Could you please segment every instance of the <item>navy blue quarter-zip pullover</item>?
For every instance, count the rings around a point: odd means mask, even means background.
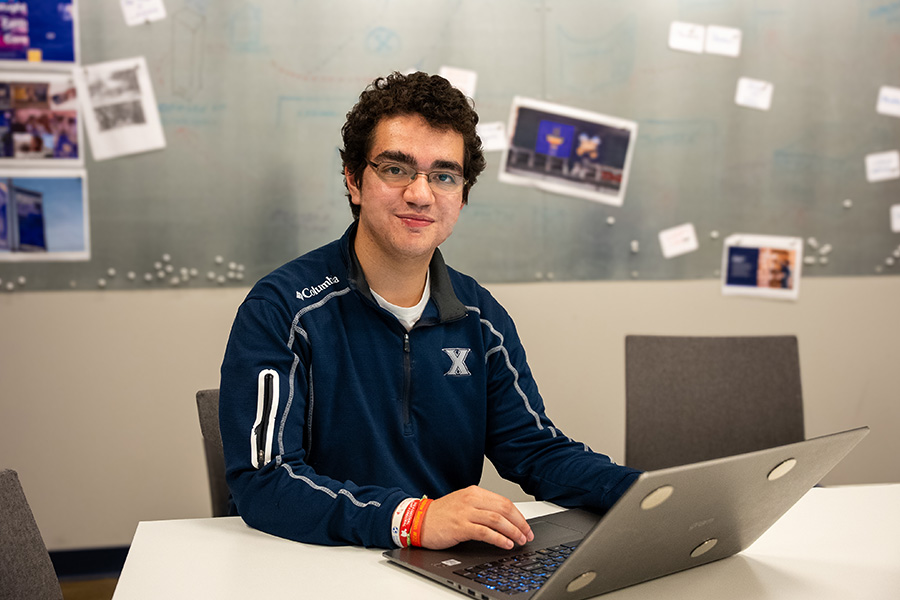
[[[256,283],[237,312],[221,369],[220,420],[228,481],[237,511],[250,526],[282,537],[310,543],[392,547],[391,520],[393,509],[407,497],[438,497],[479,482],[486,455],[502,476],[521,485],[528,494],[565,506],[606,511],[636,478],[638,471],[612,463],[610,459],[565,436],[549,421],[511,318],[490,293],[472,279],[446,266],[438,249],[431,262],[431,297],[420,320],[408,333],[397,319],[375,303],[353,250],[355,223],[340,239],[288,263]]]

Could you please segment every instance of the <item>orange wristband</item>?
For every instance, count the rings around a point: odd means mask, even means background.
[[[416,512],[412,520],[409,538],[411,546],[421,546],[423,526],[425,514],[433,499],[423,498],[419,503],[416,509]]]

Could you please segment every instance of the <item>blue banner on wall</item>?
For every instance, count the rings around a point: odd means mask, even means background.
[[[53,1],[49,0],[34,0],[26,1],[0,0],[0,60],[21,61],[30,63],[51,62],[75,63],[75,54],[74,0]]]

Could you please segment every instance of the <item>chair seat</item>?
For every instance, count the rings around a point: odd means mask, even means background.
[[[16,471],[6,468],[0,472],[0,600],[63,600],[62,592],[50,557],[20,483]]]

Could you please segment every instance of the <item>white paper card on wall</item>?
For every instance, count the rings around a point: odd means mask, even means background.
[[[900,179],[900,151],[895,150],[891,151],[870,154],[865,157],[866,173],[867,180],[870,182],[877,182],[896,179]]]
[[[896,233],[900,233],[900,204],[896,204],[891,206],[890,212],[891,218],[891,227],[892,231]]]
[[[695,53],[703,53],[706,33],[706,28],[702,25],[687,22],[673,21],[670,25],[668,44],[671,49]]]
[[[900,88],[887,86],[882,86],[879,91],[879,94],[876,109],[878,113],[896,117],[900,117]]]
[[[150,22],[164,19],[166,16],[166,11],[162,0],[120,0],[121,5],[126,24],[129,26],[135,26]]]
[[[508,145],[506,138],[506,131],[504,122],[487,122],[477,124],[477,133],[482,142],[483,151],[503,151],[507,149]]]
[[[469,98],[474,98],[476,89],[477,79],[477,73],[476,71],[448,66],[442,66],[439,71],[439,75],[447,80]]]
[[[738,82],[735,97],[735,103],[741,106],[762,110],[769,110],[771,106],[774,89],[774,85],[770,82],[745,77],[741,77]]]
[[[740,29],[713,25],[709,25],[706,29],[705,48],[706,53],[735,57],[739,57],[741,48],[742,33]]]
[[[659,240],[664,257],[668,259],[682,255],[691,252],[696,251],[699,247],[695,229],[693,223],[688,223],[664,230],[659,233]]]
[[[89,65],[75,70],[74,75],[79,97],[84,107],[84,119],[94,159],[98,161],[164,148],[166,144],[147,64],[143,56]]]

